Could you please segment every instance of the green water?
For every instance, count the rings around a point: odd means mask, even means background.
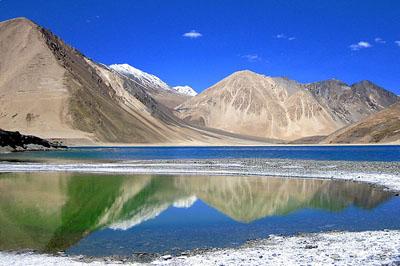
[[[197,247],[214,246],[230,246],[232,242],[241,243],[248,237],[263,237],[272,232],[270,228],[278,228],[289,234],[299,232],[314,230],[329,222],[335,224],[338,229],[349,228],[372,229],[380,227],[399,227],[400,222],[398,216],[382,218],[387,215],[396,216],[399,212],[380,207],[393,201],[391,193],[363,184],[325,180],[297,179],[286,179],[269,177],[213,176],[112,175],[72,173],[1,173],[0,178],[0,250],[15,250],[32,249],[45,252],[67,251],[74,254],[103,255],[122,254],[130,254],[136,250],[151,252],[164,252],[175,246],[183,250]],[[204,233],[214,229],[216,234],[226,235],[225,239],[217,240]],[[169,234],[171,246],[160,244]],[[348,215],[356,217],[353,223],[346,221]],[[313,220],[315,215],[321,219],[302,224],[302,219],[306,221]],[[296,218],[303,209],[312,211]],[[271,226],[271,221],[277,224]]]

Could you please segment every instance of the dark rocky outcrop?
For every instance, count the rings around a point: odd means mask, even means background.
[[[9,147],[15,150],[42,150],[56,148],[67,148],[59,143],[49,141],[35,136],[29,135],[24,135],[17,131],[7,131],[0,129],[0,147]]]

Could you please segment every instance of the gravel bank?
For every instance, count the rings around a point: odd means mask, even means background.
[[[359,265],[400,265],[400,231],[378,231],[376,232],[338,232],[314,234],[308,234],[299,236],[289,237],[272,236],[268,239],[252,242],[238,249],[227,249],[186,257],[179,257],[166,260],[161,258],[152,264],[165,265],[283,265]]]
[[[252,241],[237,249],[224,249],[202,252],[198,254],[174,257],[168,255],[159,258],[149,264],[156,265],[250,265],[280,265],[284,266],[291,265],[364,265],[400,265],[400,231],[369,231],[365,232],[337,232],[313,234],[307,234],[289,237],[272,236],[267,239]],[[67,257],[28,253],[21,254],[0,252],[0,265],[107,265],[119,265],[124,264],[139,265],[139,263],[116,260],[101,259],[88,262],[85,258],[77,256],[73,257]]]
[[[276,159],[218,159],[214,160],[155,160],[131,161],[111,163],[74,163],[70,162],[58,163],[54,163],[0,162],[0,172],[20,172],[41,171],[74,172],[113,173],[167,174],[216,175],[250,175],[273,176],[289,177],[320,178],[360,181],[383,186],[395,191],[400,191],[400,162],[366,162],[332,161],[298,160]]]

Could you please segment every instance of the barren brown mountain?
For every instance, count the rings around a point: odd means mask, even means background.
[[[229,76],[176,108],[176,113],[183,119],[188,122],[212,128],[217,128],[231,132],[268,138],[274,138],[287,140],[328,135],[345,126],[382,109],[397,101],[397,96],[378,87],[369,82],[362,82],[351,87],[344,85],[340,88],[332,88],[329,82],[304,85],[285,78],[272,78],[249,71],[239,71]]]
[[[400,143],[400,103],[396,103],[390,107],[368,117],[357,123],[341,129],[327,137],[323,142],[326,143],[386,143],[395,142]]]
[[[312,135],[326,135],[345,125],[343,122],[334,120],[328,111],[318,103],[310,92],[303,89],[302,85],[294,81],[281,78],[271,78],[248,71],[239,71],[224,79],[200,94],[194,97],[177,108],[177,113],[186,121],[210,127],[243,134],[290,140]]]
[[[75,49],[67,45],[59,38],[47,30],[24,18],[18,18],[0,23],[0,127],[6,130],[12,130],[45,138],[58,138],[67,140],[67,143],[107,142],[132,143],[227,143],[240,143],[247,142],[237,137],[208,132],[191,127],[177,117],[166,107],[155,100],[140,86],[129,79],[107,68],[88,59]]]
[[[361,81],[350,86],[338,80],[330,80],[307,84],[306,86],[312,93],[321,105],[328,107],[332,114],[332,116],[348,124],[354,123],[395,103],[399,99],[395,94],[384,89],[367,80]]]

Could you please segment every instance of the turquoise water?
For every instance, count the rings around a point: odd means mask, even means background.
[[[71,148],[65,151],[33,152],[6,154],[0,154],[0,160],[11,159],[21,160],[50,159],[85,160],[103,160],[110,161],[133,160],[174,159],[212,159],[235,158],[269,158],[292,159],[321,160],[373,161],[400,161],[400,146],[391,145],[384,145],[380,146],[292,146],[256,147],[113,147],[97,148],[93,147],[77,148]]]

